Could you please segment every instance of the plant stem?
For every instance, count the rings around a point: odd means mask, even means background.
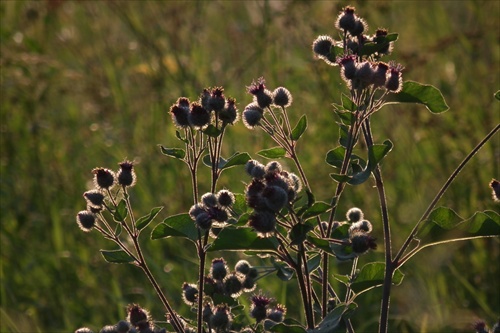
[[[390,227],[387,204],[385,189],[379,165],[378,164],[373,172],[375,180],[382,214],[384,241],[385,265],[385,273],[383,285],[383,293],[381,305],[381,310],[379,326],[379,332],[383,333],[387,332],[388,324],[388,319],[390,303],[390,297],[393,275],[395,268],[392,258],[392,251]],[[370,120],[368,117],[363,124],[363,132],[368,148],[373,146],[373,139],[370,126]]]
[[[447,190],[451,184],[473,156],[500,130],[500,124],[497,124],[476,146],[464,159],[457,167],[439,191],[436,196],[432,201],[423,215],[413,228],[403,245],[401,247],[394,259],[397,264],[416,235],[422,222],[426,220],[438,202]]]

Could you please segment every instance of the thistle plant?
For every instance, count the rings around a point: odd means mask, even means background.
[[[358,15],[354,7],[347,6],[340,12],[335,22],[337,40],[327,35],[318,36],[312,43],[313,55],[327,64],[334,75],[340,75],[346,87],[340,96],[340,103],[333,103],[339,134],[338,143],[324,143],[332,148],[326,152],[326,167],[332,168],[332,196],[318,201],[308,177],[297,152],[308,127],[307,115],[294,115],[292,94],[284,85],[271,90],[262,76],[245,88],[250,97],[241,114],[243,124],[255,135],[265,135],[276,146],[256,153],[259,157],[237,152],[225,159],[222,155],[225,131],[240,119],[236,101],[227,97],[222,87],[204,89],[196,102],[180,96],[168,111],[176,128],[175,136],[184,147],[170,148],[160,145],[161,153],[184,163],[190,171],[193,201],[190,207],[156,225],[150,234],[153,240],[176,237],[186,238],[194,244],[199,265],[198,276],[180,286],[160,286],[148,267],[138,237],[160,212],[162,207],[153,208],[148,215],[136,219],[128,191],[136,184],[134,162],[124,161],[117,172],[104,168],[93,169],[95,188],[84,193],[88,209],[77,213],[77,223],[83,231],[97,230],[103,237],[115,243],[118,249],[100,251],[108,262],[133,264],[144,272],[165,309],[168,324],[162,330],[181,332],[355,332],[351,319],[356,313],[358,296],[377,287],[383,287],[378,332],[388,332],[391,289],[403,281],[402,267],[424,248],[454,242],[500,235],[500,216],[494,211],[477,212],[465,220],[448,207],[435,207],[466,163],[500,130],[497,124],[452,173],[420,218],[407,217],[415,221],[413,229],[403,240],[399,249],[394,249],[390,217],[381,164],[394,145],[389,139],[379,143],[375,141],[371,125],[380,110],[388,104],[418,103],[433,113],[445,112],[448,108],[438,88],[404,79],[404,66],[394,61],[384,62],[384,57],[393,52],[399,35],[380,28],[370,35],[366,21]],[[258,279],[272,273],[284,281],[294,280],[299,290],[304,321],[287,317],[287,306],[258,286]],[[119,332],[148,332],[161,330],[144,309],[134,303],[127,308],[127,319],[103,330]],[[343,198],[349,195],[349,187],[374,181],[374,195],[379,196],[380,212],[365,212],[363,208],[345,206]],[[223,256],[207,263],[207,253],[217,251],[239,251],[256,258],[267,255],[268,267],[253,267],[251,258],[229,264]],[[243,186],[237,189],[218,188],[219,180],[224,170],[241,167]],[[460,229],[465,236],[437,242],[425,242],[425,236],[431,232],[445,233],[451,229]],[[166,295],[177,291],[192,311],[188,314],[181,314],[173,308]],[[200,194],[200,162],[208,167],[210,177],[209,192]],[[349,275],[332,274],[332,266],[345,261],[352,266]],[[373,262],[365,262],[363,255],[375,249],[382,249],[383,257]],[[498,201],[498,180],[490,183],[494,197]],[[239,300],[245,296],[252,304],[246,309]],[[382,230],[383,239],[375,239],[373,230]],[[334,288],[333,280],[339,281],[344,288]]]

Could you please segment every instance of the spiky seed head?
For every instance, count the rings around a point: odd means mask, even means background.
[[[227,190],[220,190],[217,194],[217,199],[220,206],[225,207],[229,207],[233,205],[235,201],[235,197],[233,193]]]
[[[210,270],[210,274],[213,279],[221,281],[225,278],[228,273],[228,268],[224,258],[216,258],[218,259],[213,259],[211,265]]]
[[[235,271],[240,273],[244,275],[247,275],[249,272],[251,268],[251,266],[248,261],[244,260],[241,260],[237,262],[235,266]]]
[[[91,171],[94,175],[94,183],[97,189],[101,190],[105,190],[109,189],[113,187],[115,183],[115,177],[116,179],[115,173],[111,170],[104,168],[95,168]]]
[[[209,111],[205,109],[202,105],[197,102],[193,102],[191,105],[190,111],[188,117],[189,122],[191,126],[192,126],[196,129],[202,129],[206,127],[210,124],[211,120],[211,115]]]
[[[265,83],[265,79],[261,76],[257,81],[253,81],[251,85],[247,87],[247,91],[254,96],[254,102],[256,102],[260,108],[264,109],[268,107],[272,104],[273,100],[272,96],[272,92],[266,89]]]
[[[224,108],[220,111],[219,112],[219,119],[223,122],[223,126],[228,124],[233,125],[238,121],[238,110],[236,107],[236,100],[229,97],[226,101]]]
[[[290,106],[293,100],[292,96],[288,89],[287,89],[283,87],[277,87],[273,92],[273,104],[281,107],[286,108]]]
[[[225,294],[226,294],[233,298],[236,298],[241,295],[243,287],[243,282],[244,276],[239,273],[235,272],[226,276],[223,281]]]
[[[188,118],[190,109],[190,103],[189,99],[184,97],[180,97],[175,104],[170,107],[170,113],[173,121],[176,127],[181,128],[186,128],[190,126]]]
[[[127,320],[131,325],[140,330],[144,330],[149,327],[150,327],[151,318],[148,311],[136,304],[130,304],[127,308]]]
[[[83,195],[87,202],[88,206],[100,210],[102,210],[105,196],[104,196],[102,192],[98,190],[92,190],[85,192]]]
[[[85,232],[90,232],[94,226],[95,224],[96,217],[95,217],[94,213],[91,212],[87,210],[88,211],[80,211],[77,215],[77,223],[81,230]]]
[[[218,200],[217,201],[217,196],[214,194],[209,192],[202,195],[201,200],[202,203],[208,208],[214,207],[217,206]]]
[[[358,207],[354,207],[350,209],[349,209],[346,214],[347,220],[350,222],[357,222],[363,219],[364,215],[361,209],[357,208]]]
[[[286,316],[286,308],[284,305],[278,304],[276,306],[272,308],[267,310],[267,319],[271,320],[275,322],[282,322],[284,319],[285,314]]]
[[[356,22],[355,7],[349,6],[347,6],[343,8],[343,9],[339,14],[335,23],[335,27],[340,30],[345,31],[349,31],[353,29],[354,29]]]
[[[264,113],[263,109],[257,104],[257,103],[253,102],[246,106],[242,114],[242,120],[245,126],[250,129],[254,129],[255,127],[259,125]]]
[[[210,319],[210,324],[211,322],[212,327],[216,329],[216,331],[224,331],[228,329],[230,325],[232,320],[230,311],[230,307],[225,304],[220,304],[216,306]]]
[[[130,161],[124,161],[118,164],[120,168],[117,174],[117,180],[119,185],[124,186],[131,187],[129,186],[134,186],[136,182],[136,175],[135,171],[133,167],[134,163]]]
[[[276,219],[274,214],[270,212],[266,211],[257,211],[250,215],[248,222],[248,225],[256,231],[260,237],[268,237],[272,235],[275,230],[276,224]]]
[[[184,301],[187,305],[191,306],[195,304],[198,298],[198,289],[196,285],[195,284],[191,284],[184,282],[182,286],[182,297]]]

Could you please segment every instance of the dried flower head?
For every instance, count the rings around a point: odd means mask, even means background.
[[[403,66],[392,61],[389,64],[389,68],[385,85],[386,89],[395,93],[398,93],[403,89],[402,71],[404,68]]]
[[[343,8],[343,9],[339,14],[335,23],[335,27],[340,30],[347,31],[354,29],[356,22],[357,17],[355,14],[355,7],[349,6],[347,6]]]

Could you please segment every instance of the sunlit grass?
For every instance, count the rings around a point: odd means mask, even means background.
[[[323,163],[326,152],[338,144],[331,104],[340,96],[338,70],[313,59],[310,44],[318,34],[334,34],[333,19],[345,2],[120,2],[7,1],[1,2],[1,203],[1,331],[70,331],[85,325],[97,328],[123,318],[125,305],[135,301],[150,309],[157,320],[164,320],[160,305],[143,275],[131,266],[105,264],[97,250],[111,245],[92,234],[81,234],[74,221],[76,212],[85,208],[82,193],[90,187],[91,169],[98,166],[115,168],[125,158],[137,161],[138,184],[131,194],[138,215],[143,215],[153,207],[165,205],[161,218],[186,211],[192,202],[188,174],[181,163],[160,155],[157,145],[178,146],[167,110],[182,95],[195,100],[203,87],[224,86],[227,95],[235,97],[241,110],[252,99],[244,90],[257,77],[264,76],[270,87],[285,86],[294,94],[295,121],[306,112],[310,125],[298,150],[318,199],[329,201],[335,186],[328,175],[332,171]],[[436,117],[422,107],[387,107],[372,120],[376,141],[391,139],[396,145],[383,164],[394,236],[398,245],[457,164],[500,119],[498,102],[492,98],[500,86],[498,37],[500,8],[498,1],[394,2],[353,2],[368,20],[400,34],[396,59],[405,65],[405,79],[430,83],[442,90],[452,110]],[[401,331],[469,330],[468,323],[480,317],[493,322],[500,311],[498,271],[499,246],[497,240],[485,240],[426,250],[405,267],[406,279],[394,292],[392,324]],[[466,217],[478,210],[497,210],[487,185],[492,177],[499,177],[499,141],[497,136],[471,161],[441,202]],[[189,310],[180,299],[181,284],[196,279],[196,263],[193,245],[172,240],[148,242],[145,236],[143,240],[152,268],[174,302],[187,316]],[[247,150],[254,158],[256,151],[274,146],[257,131],[249,131],[240,123],[228,130],[224,155]],[[357,188],[349,188],[340,214],[355,205],[377,217],[379,202],[369,182]],[[378,315],[380,294],[364,295],[354,323],[362,332],[375,328]],[[258,287],[296,304],[294,288],[269,277],[262,280]],[[219,185],[243,192],[241,170],[227,171]],[[299,310],[288,305],[290,317],[299,317]],[[208,168],[199,177],[209,180]],[[382,258],[379,251],[370,258]],[[374,228],[379,240],[383,235]]]

